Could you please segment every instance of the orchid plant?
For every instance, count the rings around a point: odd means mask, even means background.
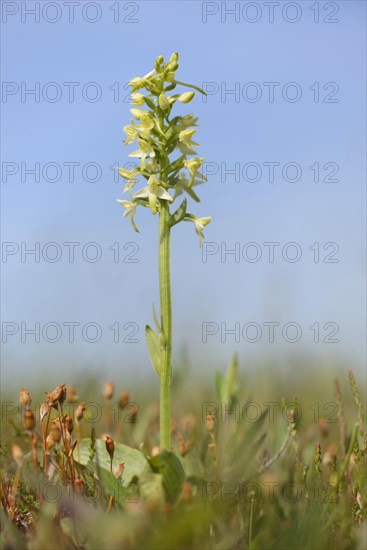
[[[124,216],[129,218],[134,230],[138,232],[134,217],[138,206],[149,208],[152,215],[159,215],[158,258],[160,305],[160,323],[153,304],[153,315],[156,332],[147,324],[145,331],[147,347],[150,359],[160,381],[160,448],[170,450],[171,440],[172,316],[170,274],[170,236],[172,228],[180,222],[185,221],[193,223],[202,247],[203,230],[211,221],[210,217],[199,218],[187,212],[187,200],[185,196],[177,209],[171,213],[170,206],[179,196],[186,194],[195,201],[200,202],[194,188],[207,180],[199,170],[204,160],[202,157],[197,157],[194,148],[199,145],[193,140],[198,119],[191,114],[171,117],[171,112],[177,103],[189,103],[194,97],[195,91],[205,94],[200,88],[177,80],[178,54],[174,52],[166,63],[161,55],[155,61],[154,69],[143,77],[135,77],[130,80],[132,103],[131,113],[133,118],[124,129],[126,146],[136,141],[138,149],[128,155],[136,160],[137,164],[130,170],[119,168],[119,173],[125,182],[124,191],[129,194],[129,200],[117,200],[124,209]],[[133,189],[141,176],[145,181],[145,185],[137,191]],[[182,93],[172,93],[178,85],[191,89]]]

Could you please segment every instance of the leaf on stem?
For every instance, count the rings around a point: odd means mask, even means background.
[[[159,378],[160,374],[160,344],[158,336],[154,332],[149,325],[146,325],[145,330],[146,343],[148,351],[149,356],[153,367]]]

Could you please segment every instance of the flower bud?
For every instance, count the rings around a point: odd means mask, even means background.
[[[195,92],[185,92],[182,94],[177,98],[180,102],[185,103],[189,103],[193,98],[195,94]]]
[[[109,400],[112,399],[114,391],[114,386],[112,382],[111,381],[106,383],[105,384],[103,388],[103,396],[104,398]]]
[[[75,414],[75,420],[76,422],[80,422],[83,419],[85,410],[86,410],[86,405],[85,403],[81,403],[76,407]]]
[[[123,409],[128,405],[129,401],[129,393],[126,391],[125,391],[120,394],[119,402],[119,406],[122,410]]]
[[[27,410],[26,412],[25,410],[24,423],[26,430],[32,431],[34,429],[35,425],[35,417],[33,412],[29,410]]]
[[[19,400],[22,405],[27,408],[31,405],[31,397],[29,393],[26,389],[22,388],[19,393]]]
[[[128,85],[132,87],[134,92],[135,91],[138,90],[144,86],[144,79],[140,77],[134,77],[129,81]]]
[[[174,54],[173,52],[170,58],[170,62],[177,62],[178,60],[178,52],[174,52]]]
[[[168,98],[162,93],[160,95],[158,100],[159,106],[162,110],[167,110],[170,106],[170,104]]]
[[[164,62],[164,59],[162,55],[160,55],[156,58],[154,66],[157,73],[159,73],[161,70],[161,66]]]

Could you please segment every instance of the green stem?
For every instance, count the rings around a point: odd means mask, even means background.
[[[159,249],[158,256],[159,278],[160,301],[161,323],[161,333],[162,331],[160,346],[161,351],[160,360],[160,444],[161,450],[165,449],[170,451],[171,443],[171,386],[172,368],[171,361],[172,339],[172,319],[171,298],[170,275],[170,247],[169,206],[166,200],[160,200],[159,228]]]
[[[338,477],[338,485],[342,480],[347,469],[349,465],[350,459],[353,451],[356,444],[358,433],[359,425],[358,421],[357,423],[355,423],[350,443],[348,451],[343,463],[342,466],[341,470]]]

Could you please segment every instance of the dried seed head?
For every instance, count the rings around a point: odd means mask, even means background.
[[[59,443],[61,439],[62,435],[59,422],[53,421],[50,432],[50,434],[54,442],[55,443]]]
[[[58,404],[58,402],[61,406],[64,402],[66,398],[66,386],[67,385],[63,384],[58,386],[52,391],[54,392],[48,393],[46,392],[47,397],[47,401],[49,405],[54,406]]]
[[[65,415],[63,419],[63,422],[65,427],[67,431],[71,434],[73,430],[73,421],[70,415]]]
[[[206,415],[205,426],[208,432],[212,433],[215,429],[215,418],[213,414],[210,413]]]
[[[22,405],[26,408],[28,408],[31,404],[31,397],[29,393],[26,389],[22,388],[19,393],[19,400]]]
[[[326,437],[328,434],[329,433],[328,426],[324,419],[320,419],[318,423],[318,427],[322,436]]]
[[[130,415],[129,414],[130,421],[131,423],[135,423],[137,422],[138,408],[135,404],[131,406]]]
[[[23,452],[19,446],[15,444],[13,444],[11,449],[12,457],[16,463],[18,467],[21,467],[23,463],[23,459],[24,457]]]
[[[46,450],[49,451],[50,451],[53,446],[54,446],[55,442],[53,438],[52,433],[49,433],[46,439]]]
[[[190,482],[186,481],[182,484],[181,499],[181,501],[186,502],[188,502],[192,500],[192,487]]]
[[[184,439],[181,436],[178,440],[177,445],[178,449],[178,453],[183,457],[184,457],[187,451],[186,452],[186,447]]]
[[[122,409],[124,409],[127,405],[129,402],[129,393],[126,391],[125,391],[120,394],[119,403],[119,407]]]
[[[84,415],[86,408],[86,403],[81,403],[76,407],[75,414],[75,420],[76,422],[80,422],[84,417]]]
[[[82,494],[84,490],[84,482],[81,478],[77,477],[74,481],[74,485],[75,489],[78,494]]]
[[[123,463],[121,463],[117,465],[114,470],[114,476],[117,478],[119,478],[122,474],[124,470],[125,464]]]
[[[105,382],[103,389],[103,396],[104,398],[109,400],[112,399],[114,391],[114,386],[112,382],[110,381],[106,383]]]
[[[73,403],[76,395],[76,390],[74,386],[72,385],[67,388],[67,390],[66,401],[69,403]]]
[[[49,410],[50,406],[48,402],[45,402],[40,405],[40,421],[44,420],[43,419],[47,414]]]
[[[112,438],[110,436],[106,435],[105,440],[106,445],[106,449],[110,457],[111,461],[113,460],[114,450],[114,442]]]
[[[32,431],[34,429],[35,425],[35,417],[33,412],[29,410],[27,410],[26,412],[25,410],[24,423],[26,430]]]

